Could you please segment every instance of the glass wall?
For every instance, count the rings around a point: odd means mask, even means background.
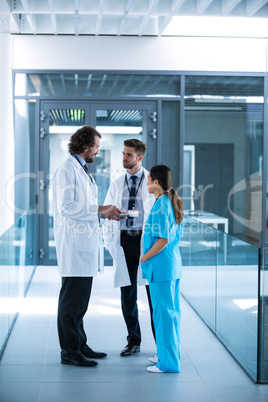
[[[36,184],[36,179],[37,175],[35,162],[38,155],[36,155],[36,142],[39,138],[36,134],[36,129],[35,125],[36,121],[36,103],[34,100],[16,99],[14,108],[15,122],[15,167],[14,190],[14,206],[15,220],[19,218],[25,211],[28,211],[35,202]]]
[[[260,346],[259,350],[260,362],[259,366],[260,368],[260,375],[262,382],[268,382],[268,248],[266,247],[263,251],[263,255],[261,259],[263,262],[263,266],[261,267],[260,280],[261,281],[260,286],[260,304],[261,302],[260,310],[262,311],[262,315],[260,325],[260,332],[259,336]]]
[[[259,299],[259,269],[258,248],[225,233],[218,231],[218,245],[226,244],[227,261],[218,259],[217,268],[217,282],[216,335],[245,369],[256,381],[258,372],[257,370],[258,358],[258,321]]]
[[[262,197],[261,185],[262,180],[263,138],[264,116],[263,109],[264,79],[260,77],[202,76],[186,76],[185,93],[185,144],[193,146],[195,154],[194,181],[194,187],[192,192],[196,213],[208,212],[228,219],[228,230],[232,235],[256,245],[260,245],[261,235]]]
[[[183,266],[182,294],[221,341],[253,379],[257,382],[258,370],[258,322],[259,300],[259,257],[258,248],[203,223],[202,216],[193,218],[185,217],[184,222],[184,235],[181,241],[181,250]]]
[[[41,102],[48,99],[57,102],[78,100],[100,104],[99,111],[105,110],[101,102],[135,101],[140,102],[155,101],[157,113],[148,114],[149,119],[156,125],[156,129],[148,131],[148,138],[155,138],[157,162],[170,165],[174,178],[174,186],[183,198],[186,214],[181,249],[184,269],[183,294],[206,323],[254,379],[258,377],[258,357],[261,362],[262,381],[268,381],[268,337],[266,333],[266,294],[268,294],[265,274],[268,264],[263,263],[261,277],[262,306],[259,302],[258,259],[261,252],[263,183],[264,143],[267,128],[264,119],[268,114],[264,109],[264,87],[266,78],[261,76],[197,74],[182,74],[94,72],[64,72],[54,73],[15,73],[15,124],[16,164],[15,205],[24,212],[35,200],[38,157],[37,141],[42,143],[39,116]],[[257,327],[258,318],[260,323],[260,336],[258,341]],[[264,315],[260,317],[257,311],[263,311]],[[106,110],[115,109],[113,105]]]
[[[21,306],[35,268],[36,226],[36,214],[34,208],[15,222],[15,224],[1,236],[0,241],[0,298],[1,302],[0,307],[0,358],[3,351],[4,347]]]
[[[183,237],[180,243],[180,247],[183,264],[183,271],[182,290],[183,294],[209,327],[215,332],[216,324],[215,320],[216,298],[216,289],[217,241],[217,231],[213,228],[203,224],[186,216],[183,225]]]

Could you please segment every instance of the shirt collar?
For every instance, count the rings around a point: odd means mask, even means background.
[[[139,171],[134,174],[136,176],[137,176],[140,180],[144,171],[144,169],[142,166]],[[126,172],[127,176],[127,180],[129,181],[130,177],[134,175],[132,174],[131,174],[128,172]]]
[[[75,154],[77,158],[80,162],[82,166],[85,166],[86,164],[85,160],[79,155],[77,154]]]

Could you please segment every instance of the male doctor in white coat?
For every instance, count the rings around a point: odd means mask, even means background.
[[[60,291],[57,317],[59,341],[61,348],[61,363],[71,365],[93,367],[99,364],[94,359],[107,357],[106,353],[93,351],[87,344],[87,339],[83,324],[83,318],[87,310],[91,292],[93,277],[101,270],[100,263],[102,255],[101,251],[101,239],[99,225],[99,214],[108,219],[120,219],[120,211],[114,206],[99,206],[97,200],[97,186],[91,174],[87,172],[87,163],[92,163],[99,150],[101,135],[92,126],[84,126],[73,134],[68,145],[70,155],[56,171],[54,178],[54,231],[59,272],[62,279],[62,286]]]
[[[142,160],[146,151],[146,145],[142,142],[136,139],[124,140],[123,157],[123,166],[127,172],[111,183],[105,200],[104,205],[114,204],[117,208],[124,211],[133,210],[138,217],[130,217],[120,222],[105,222],[104,227],[104,243],[113,258],[115,273],[114,283],[115,287],[120,287],[121,291],[121,304],[123,316],[126,324],[128,333],[127,338],[127,344],[121,353],[121,356],[129,356],[140,351],[141,334],[138,316],[137,297],[137,280],[140,285],[147,283],[142,278],[140,264],[140,255],[142,255],[143,241],[142,230],[155,199],[154,196],[148,193],[147,185],[148,171],[141,166]],[[146,289],[150,308],[152,331],[154,336],[154,328],[152,318],[152,309],[148,283]]]

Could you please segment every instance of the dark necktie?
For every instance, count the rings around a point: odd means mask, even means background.
[[[83,167],[86,173],[88,173],[88,168],[86,164],[83,166]]]
[[[83,167],[85,171],[89,177],[92,183],[93,183],[93,178],[90,172],[89,171],[89,170],[86,164],[83,166]]]
[[[136,182],[137,176],[133,175],[135,176],[131,176],[130,178],[132,182],[132,184],[130,190],[128,206],[128,210],[133,210],[135,206],[136,190]],[[129,227],[133,226],[133,217],[129,217],[126,223],[127,227]]]

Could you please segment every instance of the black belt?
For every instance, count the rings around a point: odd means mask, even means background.
[[[142,234],[142,230],[121,230],[121,234],[125,236],[138,236]]]

